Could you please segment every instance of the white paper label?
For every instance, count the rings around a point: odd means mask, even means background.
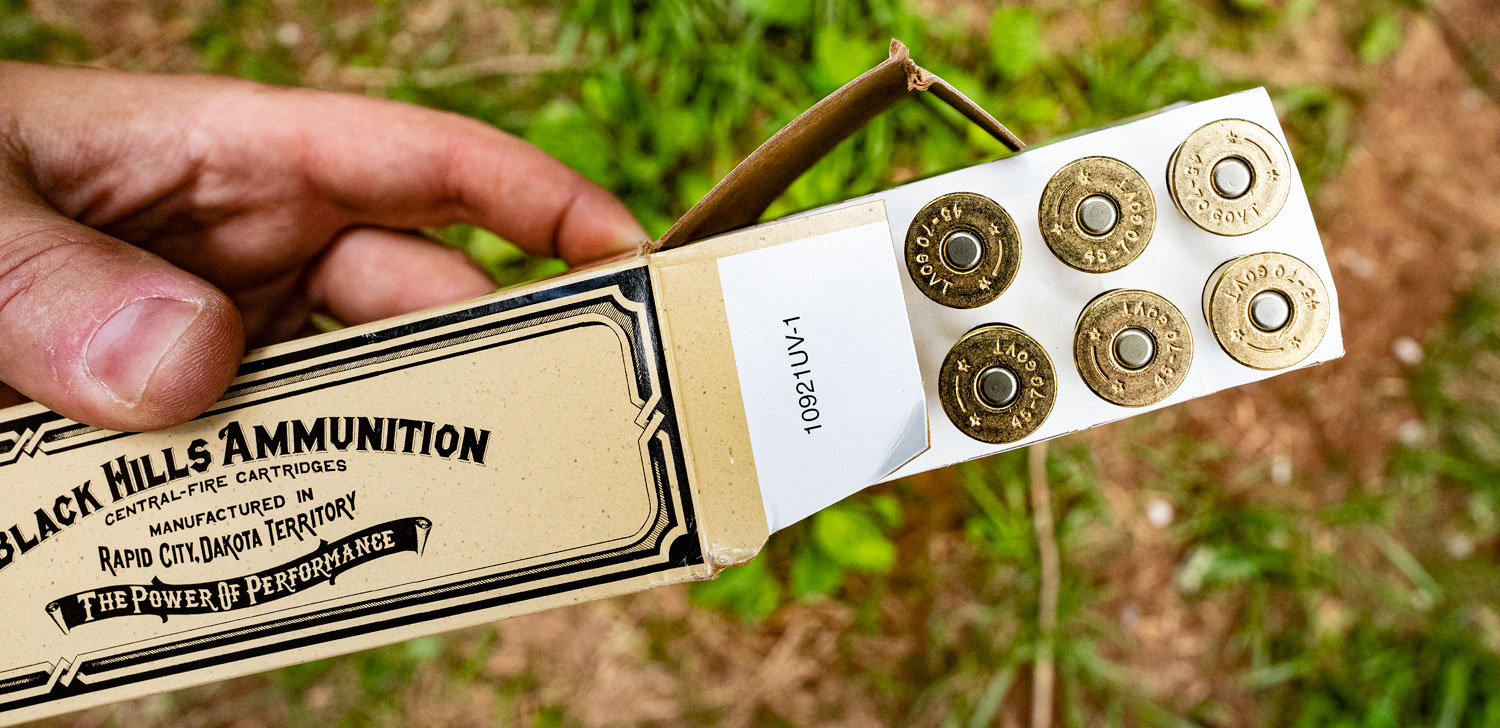
[[[941,175],[820,210],[878,201],[885,203],[889,222],[888,245],[901,256],[910,223],[924,205],[944,194],[961,191],[985,195],[1011,214],[1021,240],[1020,266],[1015,280],[996,301],[970,309],[947,308],[921,294],[903,269],[901,276],[921,364],[927,377],[930,429],[930,448],[892,475],[892,479],[1002,452],[1335,359],[1344,354],[1335,282],[1295,164],[1288,176],[1291,188],[1284,207],[1264,228],[1242,236],[1220,236],[1198,228],[1173,205],[1164,170],[1174,151],[1196,128],[1220,119],[1244,119],[1261,125],[1286,146],[1271,99],[1262,88],[1168,110],[1130,122],[1031,148],[1010,157]],[[1328,287],[1330,319],[1326,334],[1306,359],[1285,370],[1256,370],[1233,361],[1217,344],[1202,312],[1201,295],[1214,270],[1230,258],[1267,251],[1287,253],[1304,261]],[[1188,320],[1195,348],[1187,380],[1165,400],[1138,408],[1115,405],[1092,393],[1078,374],[1072,349],[1078,316],[1096,296],[1113,289],[1141,289],[1161,295],[1176,305]],[[1058,394],[1053,411],[1035,432],[1014,443],[992,444],[973,439],[953,425],[942,409],[936,377],[949,350],[968,330],[995,322],[1015,326],[1032,336],[1047,350],[1057,374]],[[1038,218],[1039,202],[1049,180],[1068,163],[1088,156],[1109,156],[1130,165],[1144,176],[1155,198],[1157,227],[1141,257],[1118,271],[1101,274],[1085,273],[1069,268],[1051,252],[1041,234]]]
[[[927,448],[926,403],[912,334],[902,294],[899,270],[885,222],[877,222],[719,259],[718,265],[754,457],[770,530],[775,532],[885,477]]]

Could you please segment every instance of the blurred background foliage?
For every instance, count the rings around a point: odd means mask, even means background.
[[[132,3],[0,0],[0,58],[156,71],[200,71],[389,97],[476,117],[538,145],[614,192],[658,235],[753,148],[809,105],[883,58],[891,36],[905,40],[918,62],[962,89],[1028,140],[1045,140],[1173,104],[1265,84],[1277,104],[1339,275],[1351,356],[1289,380],[1063,440],[1045,460],[1062,563],[1055,642],[1038,629],[1039,551],[1028,500],[1027,454],[1013,453],[870,490],[775,537],[761,557],[710,582],[518,619],[81,714],[75,725],[393,724],[574,725],[1023,725],[1029,712],[1031,666],[1054,644],[1060,725],[1500,726],[1500,278],[1478,262],[1493,245],[1493,218],[1405,228],[1385,221],[1363,178],[1407,196],[1406,218],[1456,189],[1493,195],[1495,176],[1464,179],[1434,162],[1387,168],[1370,161],[1372,148],[1460,158],[1421,130],[1380,124],[1376,110],[1409,104],[1413,119],[1460,107],[1479,124],[1494,116],[1497,39],[1491,1],[1103,0],[1014,4],[887,0],[584,0],[568,5],[467,1],[186,0]],[[794,185],[767,216],[780,216],[1003,155],[1003,149],[946,107],[905,103],[855,134]],[[483,230],[457,226],[440,232],[507,285],[562,271]],[[1437,278],[1387,278],[1364,236],[1380,236],[1375,250],[1447,269]],[[1288,432],[1254,445],[1236,412],[1268,402]],[[1419,328],[1367,338],[1349,316],[1384,306]],[[1370,431],[1334,426],[1371,419]],[[1346,236],[1351,215],[1366,232]],[[1307,392],[1343,391],[1325,402]]]

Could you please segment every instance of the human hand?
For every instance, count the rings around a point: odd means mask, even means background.
[[[305,330],[310,312],[322,309],[352,325],[486,294],[494,285],[466,256],[402,231],[463,221],[488,229],[532,252],[579,263],[634,249],[649,237],[622,204],[595,184],[523,141],[471,119],[395,102],[202,76],[162,76],[0,63],[0,406],[30,398],[76,421],[130,432],[168,427],[195,417],[223,394],[246,348],[291,338]]]

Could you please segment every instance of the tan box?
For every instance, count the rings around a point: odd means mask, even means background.
[[[790,240],[829,226],[884,218],[878,203],[601,266],[463,304],[260,350],[248,358],[226,396],[204,417],[165,433],[124,434],[78,425],[33,404],[0,412],[0,478],[6,495],[0,534],[0,571],[12,615],[0,627],[0,715],[9,722],[296,663],[551,607],[707,576],[754,555],[768,536],[717,277],[716,256]]]
[[[1237,364],[1217,349],[1195,302],[1217,265],[1240,254],[1272,249],[1296,255],[1332,283],[1295,170],[1290,203],[1264,231],[1228,240],[1175,218],[1158,172],[1176,142],[1206,120],[1234,116],[1276,127],[1268,98],[1257,92],[1206,102],[830,208],[675,247],[741,224],[841,135],[827,129],[879,111],[914,88],[944,89],[894,48],[891,59],[790,126],[752,158],[763,177],[738,170],[664,239],[665,247],[466,303],[264,349],[249,356],[225,397],[200,418],[170,431],[130,435],[82,426],[32,404],[0,412],[0,578],[8,607],[0,638],[0,723],[10,723],[338,654],[524,613],[712,575],[755,556],[770,533],[875,482],[1019,446],[1272,375]],[[1083,305],[1106,289],[1155,289],[1187,311],[1198,347],[1188,379],[1174,395],[1148,408],[1121,408],[1092,395],[1070,369],[1073,325]],[[1050,255],[1037,230],[1036,199],[1062,161],[1105,149],[1147,172],[1162,204],[1156,242],[1131,266],[1102,276],[1071,270]],[[949,347],[966,331],[984,322],[1008,322],[1033,333],[1058,367],[1057,407],[1031,436],[1002,446],[967,439],[943,413],[936,374]],[[898,260],[917,209],[940,193],[978,191],[1006,206],[1021,232],[1021,276],[995,303],[961,312],[926,299]],[[1335,301],[1328,333],[1299,367],[1342,354]]]

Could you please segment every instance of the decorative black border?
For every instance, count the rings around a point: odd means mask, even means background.
[[[0,713],[239,661],[705,563],[692,501],[681,434],[647,269],[640,266],[245,363],[238,376],[270,374],[236,384],[205,417],[368,378],[391,375],[401,370],[473,352],[474,348],[360,374],[357,369],[482,338],[588,314],[601,314],[620,323],[627,336],[628,360],[621,359],[648,405],[640,420],[659,422],[647,446],[658,516],[632,543],[434,587],[419,587],[403,593],[132,650],[0,679],[0,696],[33,690],[64,670],[72,679],[54,681],[51,691],[0,702]],[[39,429],[51,424],[55,427],[40,439],[48,445],[41,456],[131,436],[126,433],[105,433],[46,412],[0,423],[0,436],[15,434],[0,446],[1,456]],[[485,349],[602,323],[585,320],[488,344]],[[466,601],[414,614],[366,621],[383,613],[457,599]],[[219,653],[122,676],[121,671],[209,650]],[[283,631],[319,631],[269,645],[235,647]],[[553,583],[526,589],[526,585],[546,580]],[[331,373],[341,374],[335,381],[319,380]],[[536,306],[512,316],[502,314]],[[636,305],[622,305],[620,296]]]

